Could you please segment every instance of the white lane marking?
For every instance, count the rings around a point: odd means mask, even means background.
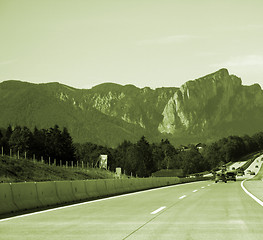
[[[151,213],[151,214],[155,214],[161,211],[166,208],[166,206],[162,206],[164,207],[161,207],[156,210],[152,212]]]
[[[209,186],[210,186],[210,184],[206,185]]]
[[[110,197],[95,200],[91,200],[84,202],[75,204],[71,204],[66,206],[60,207],[56,207],[51,209],[38,211],[36,212],[20,215],[19,215],[12,217],[1,219],[0,218],[0,222],[2,222],[15,219],[39,214],[48,212],[55,211],[72,207],[89,204],[93,203],[98,202],[119,198],[127,196],[135,195],[147,192],[155,191],[168,188],[177,187],[181,187],[181,186],[193,184],[203,182],[201,181],[195,181],[197,182],[192,182],[180,184],[176,184],[174,185],[157,188],[140,191],[137,192],[124,194]]]
[[[203,189],[206,187],[203,187],[205,186],[201,187]]]
[[[194,193],[198,191],[199,190],[193,190]]]
[[[241,183],[241,186],[243,190],[244,190],[246,194],[250,196],[252,198],[258,203],[262,206],[263,206],[263,202],[252,194],[244,187],[244,182],[247,180],[243,180]]]
[[[184,196],[179,197],[179,199],[182,199],[186,197],[186,195],[182,195]]]

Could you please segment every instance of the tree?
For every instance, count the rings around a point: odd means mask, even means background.
[[[191,148],[189,151],[181,152],[180,155],[182,163],[182,168],[184,172],[184,174],[188,174],[201,172],[209,169],[206,162],[201,155],[198,150]]]
[[[2,146],[3,135],[1,129],[0,132],[0,146]]]
[[[161,170],[161,169],[165,168],[164,161],[165,156],[163,150],[161,146],[156,144],[152,144],[152,154],[153,162],[155,163],[157,170]]]
[[[136,150],[138,155],[137,158],[137,171],[139,176],[143,177],[147,177],[151,175],[151,173],[157,170],[157,166],[153,161],[152,155],[151,148],[149,143],[143,135],[140,140],[137,142],[136,146]]]
[[[163,168],[169,169],[173,169],[178,167],[177,161],[175,155],[176,157],[177,152],[174,146],[170,144],[170,143],[167,138],[164,142],[162,139],[161,143],[161,147],[163,151],[164,155],[163,164]]]
[[[257,145],[257,149],[260,150],[262,150],[263,148],[263,132],[258,132],[260,133],[257,133],[251,137],[255,140],[255,141]]]
[[[29,152],[29,151],[31,148],[32,134],[29,128],[25,127],[21,128],[20,126],[17,126],[12,133],[9,140],[9,144],[13,151],[16,152],[18,151],[22,153],[23,152]]]
[[[62,140],[61,149],[61,158],[64,162],[67,161],[76,161],[75,150],[73,143],[72,137],[70,135],[66,127],[64,127],[62,132],[61,135],[61,142]]]

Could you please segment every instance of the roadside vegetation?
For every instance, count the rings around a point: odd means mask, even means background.
[[[19,159],[11,158],[7,156],[0,156],[0,182],[6,183],[7,182],[33,182],[50,181],[73,180],[101,179],[115,178],[113,173],[103,169],[93,168],[84,169],[80,168],[69,168],[51,165],[39,162],[33,162],[32,160],[24,159]]]
[[[72,166],[76,167],[82,165],[93,171],[99,171],[99,155],[108,155],[108,160],[107,164],[108,170],[114,173],[116,168],[120,167],[124,175],[141,177],[160,176],[164,174],[179,176],[186,176],[197,173],[208,172],[230,162],[235,162],[252,153],[263,151],[263,131],[252,136],[230,136],[207,145],[201,143],[197,144],[190,144],[187,146],[181,146],[176,148],[170,143],[168,139],[162,140],[158,143],[149,143],[143,135],[137,142],[124,141],[115,148],[111,148],[88,142],[83,144],[78,144],[74,143],[66,128],[61,129],[56,125],[48,129],[37,129],[36,127],[32,133],[27,127],[18,126],[14,128],[8,125],[8,128],[0,130],[0,145],[3,155],[8,155],[15,158],[23,157],[27,159],[23,164],[32,164],[38,160],[45,164],[38,169],[45,172],[42,174],[29,173],[35,176],[41,175],[46,177],[38,179],[55,180],[56,177],[62,180],[85,178],[105,178],[105,175],[101,176],[97,173],[96,177],[86,175],[88,171],[74,173],[67,168],[62,166]],[[21,170],[22,166],[12,171],[14,175],[18,172],[30,172],[25,169]],[[49,165],[50,162],[55,165],[60,165],[59,170],[54,166],[44,170],[44,166]],[[9,159],[5,158],[1,162],[3,169],[3,164],[8,163]],[[53,170],[54,177],[48,177]],[[60,173],[61,169],[67,172]],[[27,181],[25,176],[22,181]],[[10,175],[6,174],[7,179]],[[110,178],[113,176],[106,176]]]

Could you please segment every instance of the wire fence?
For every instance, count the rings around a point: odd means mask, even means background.
[[[12,149],[9,149],[9,153],[8,155],[4,152],[4,148],[2,146],[1,148],[1,155],[2,157],[7,156],[13,159],[17,159],[18,160],[20,159],[31,160],[35,163],[39,162],[44,164],[48,164],[50,166],[55,166],[67,168],[87,169],[89,168],[89,164],[88,162],[80,161],[65,161],[54,159],[56,158],[52,159],[51,157],[45,158],[42,155],[39,160],[34,153],[33,156],[34,157],[28,157],[26,152],[21,153],[19,150],[14,152]]]

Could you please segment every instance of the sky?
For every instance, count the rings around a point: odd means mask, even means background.
[[[0,0],[0,82],[7,80],[20,80],[35,83],[58,82],[74,87],[88,89],[96,85],[107,82],[117,83],[122,85],[131,84],[141,88],[146,87],[156,88],[161,87],[179,87],[187,81],[199,78],[223,68],[227,68],[229,72],[241,78],[244,85],[251,85],[258,82],[263,88],[263,0],[257,0],[22,0]]]

